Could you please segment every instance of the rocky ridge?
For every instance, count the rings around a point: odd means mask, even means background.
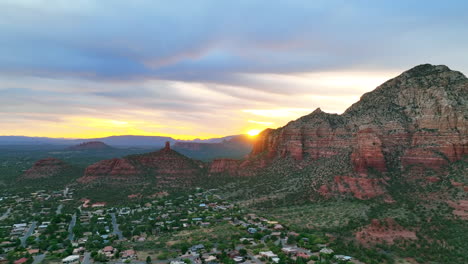
[[[388,173],[396,171],[415,170],[423,174],[428,169],[442,172],[445,165],[463,158],[468,152],[468,80],[462,73],[450,70],[447,66],[426,64],[417,66],[386,82],[371,92],[364,94],[358,102],[354,104],[341,115],[325,113],[320,108],[308,115],[291,122],[282,128],[265,130],[258,137],[249,158],[234,168],[233,162],[216,161],[217,167],[211,172],[228,173],[235,171],[241,175],[248,175],[254,169],[260,171],[285,158],[292,159],[299,170],[306,168],[319,159],[327,159],[340,155],[347,158],[339,161],[350,164],[332,177],[321,177],[317,175],[310,175],[310,190],[324,197],[350,195],[360,199],[368,199],[381,196],[388,201],[393,200],[387,195]]]

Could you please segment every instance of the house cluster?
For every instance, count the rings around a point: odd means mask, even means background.
[[[165,201],[157,200],[140,205],[115,209],[119,224],[121,228],[124,232],[124,236],[128,239],[143,241],[150,235],[156,235],[165,232],[171,232],[183,229],[202,227],[208,227],[214,224],[224,221],[229,221],[233,218],[226,216],[228,212],[234,208],[233,204],[221,200],[215,196],[199,193],[188,196]],[[128,236],[131,232],[133,236]]]
[[[232,225],[243,235],[225,243],[234,245],[228,249],[217,249],[218,244],[209,248],[198,240],[185,251],[179,249],[177,258],[166,260],[174,264],[184,264],[189,261],[194,264],[205,263],[215,264],[225,262],[225,258],[230,258],[229,262],[240,263],[281,263],[284,257],[295,260],[302,258],[307,260],[320,256],[333,256],[336,261],[344,262],[353,260],[350,256],[335,255],[326,243],[318,244],[315,240],[313,245],[318,245],[320,249],[312,250],[306,246],[311,238],[293,231],[281,223],[253,214],[245,214],[238,206],[223,200],[209,191],[203,191],[174,198],[160,198],[123,207],[108,207],[105,203],[83,200],[77,208],[68,202],[73,200],[73,190],[68,189],[59,191],[49,192],[41,190],[23,196],[3,196],[0,202],[0,253],[0,264],[4,261],[20,264],[31,263],[31,257],[42,253],[65,264],[81,263],[86,255],[95,261],[131,262],[139,259],[136,250],[141,243],[152,243],[156,238],[180,231],[189,232],[193,230],[210,230],[221,224]],[[17,251],[14,259],[7,259],[9,251]]]
[[[26,193],[11,195],[4,195],[0,201],[0,258],[5,259],[10,263],[30,263],[33,256],[40,254],[46,251],[52,254],[62,254],[65,250],[66,245],[63,243],[66,239],[70,222],[69,217],[62,212],[63,207],[73,200],[73,190],[67,189],[66,190],[50,191],[40,190],[30,193]]]

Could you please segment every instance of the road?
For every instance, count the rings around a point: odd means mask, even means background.
[[[82,264],[91,264],[91,259],[90,257],[91,253],[89,252],[85,252],[84,255],[83,259],[81,263]]]
[[[57,208],[56,212],[57,216],[59,213],[60,215],[63,207],[63,204],[60,204]]]
[[[264,263],[255,256],[251,256],[251,262],[254,263],[258,264],[262,264]]]
[[[70,224],[68,228],[69,235],[68,238],[71,242],[72,241],[74,240],[74,236],[73,229],[76,223],[76,214],[73,214],[71,219]]]
[[[33,260],[32,264],[38,264],[42,262],[46,256],[46,254],[43,254],[39,255],[33,256]]]
[[[8,217],[11,212],[11,208],[8,208],[6,212],[0,217],[0,221],[4,220]]]
[[[115,213],[110,213],[110,214],[112,218],[113,231],[112,233],[116,235],[117,235],[120,240],[124,238],[123,237],[122,233],[119,229],[116,218]]]
[[[22,247],[26,247],[26,242],[29,236],[30,237],[34,231],[36,227],[37,222],[32,222],[32,223],[29,229],[24,236],[20,238],[21,244]]]

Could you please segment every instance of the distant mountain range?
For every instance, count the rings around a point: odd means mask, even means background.
[[[218,138],[186,140],[178,140],[171,137],[151,136],[121,135],[123,136],[113,136],[100,138],[86,139],[72,139],[60,138],[38,137],[16,136],[0,136],[0,145],[70,145],[70,146],[92,141],[98,141],[114,147],[149,147],[153,148],[158,147],[163,147],[167,141],[172,144],[176,142],[214,143],[220,143],[236,136],[229,136]]]

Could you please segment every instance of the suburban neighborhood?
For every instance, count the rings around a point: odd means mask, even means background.
[[[224,200],[213,190],[198,189],[194,192],[176,197],[171,197],[164,193],[158,194],[152,200],[136,201],[120,207],[108,205],[104,202],[91,201],[87,199],[76,200],[73,196],[75,190],[67,188],[63,190],[49,192],[42,190],[22,195],[17,194],[0,196],[0,263],[17,264],[61,263],[65,264],[80,263],[129,263],[154,264],[250,263],[360,263],[351,256],[342,255],[328,247],[328,238],[292,230],[281,223],[246,211],[238,205]]]

